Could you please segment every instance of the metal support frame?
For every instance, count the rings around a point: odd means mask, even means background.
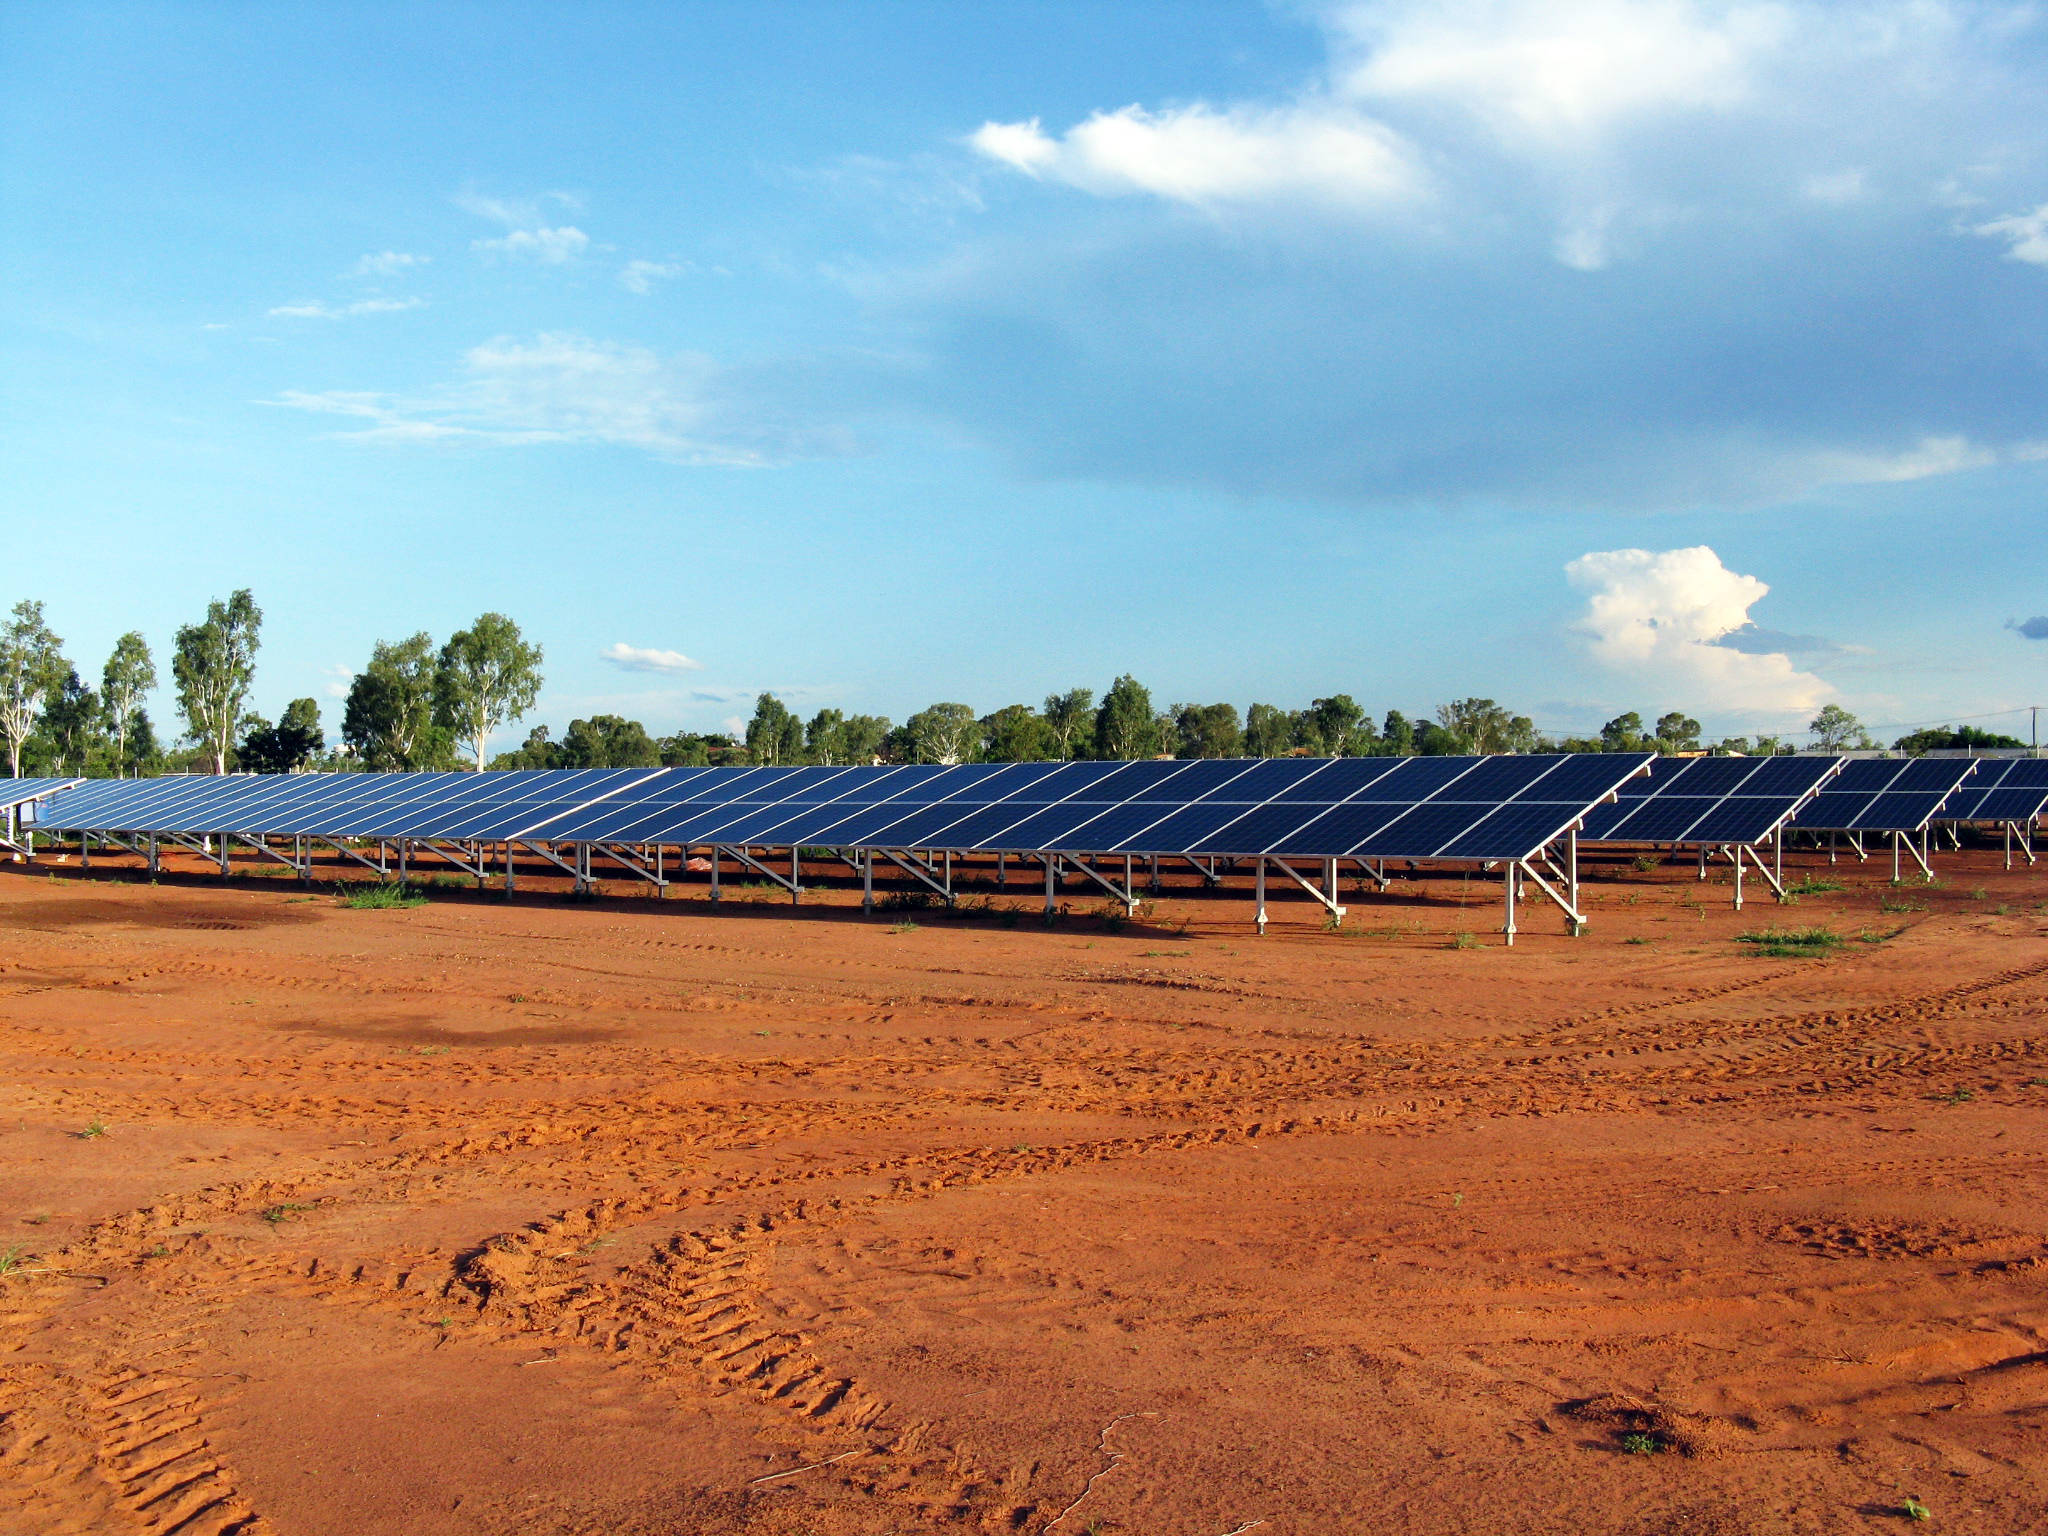
[[[1134,915],[1140,903],[1129,885],[1120,888],[1091,865],[1083,858],[1069,854],[1054,856],[1064,860],[1067,866],[1086,876],[1102,887],[1113,898],[1125,906],[1127,914]]]
[[[941,896],[949,908],[955,904],[955,898],[948,879],[942,882],[931,869],[907,850],[900,852],[887,849],[870,850],[870,860],[876,851]]]
[[[600,842],[580,846],[587,848],[585,866],[587,871],[588,852],[595,852],[618,864],[652,885],[658,900],[668,884],[661,869],[644,861],[644,856],[636,857],[626,852],[623,845]]]
[[[1214,888],[1220,884],[1221,876],[1213,859],[1206,862],[1192,855],[1180,855],[1184,862],[1203,876],[1205,887]]]
[[[1576,877],[1576,835],[1575,831],[1567,835],[1569,840],[1564,867],[1560,868],[1548,849],[1540,850],[1538,856],[1558,882],[1555,886],[1537,867],[1537,859],[1509,860],[1504,872],[1506,890],[1506,919],[1504,930],[1507,943],[1512,946],[1517,930],[1514,906],[1523,898],[1523,882],[1527,881],[1542,895],[1558,906],[1565,915],[1572,935],[1577,937],[1589,924],[1579,904],[1579,889]]]
[[[780,874],[738,847],[725,846],[724,850],[748,868],[757,872],[790,892],[793,904],[800,902],[801,888],[799,884]],[[714,848],[714,874],[717,850]]]
[[[480,887],[487,881],[488,871],[483,863],[480,851],[466,859],[432,839],[401,840],[401,860],[405,858],[408,844],[423,853],[438,857],[476,879]]]
[[[228,847],[231,841],[238,841],[246,844],[264,857],[280,863],[293,870],[302,881],[310,878],[310,866],[304,859],[302,840],[295,840],[295,857],[289,858],[269,847],[265,839],[237,833],[224,833],[220,836],[223,870],[225,874]]]
[[[1894,884],[1901,883],[1902,875],[1900,854],[1902,849],[1911,856],[1920,867],[1925,880],[1931,882],[1934,878],[1924,845],[1926,833],[1924,827],[1921,832],[1922,843],[1917,845],[1910,834],[1896,830],[1890,834],[1892,842],[1892,880]]]
[[[1285,858],[1274,858],[1273,865],[1319,902],[1341,923],[1348,910],[1337,901],[1336,859],[1325,860],[1329,889],[1326,893],[1301,875]]]

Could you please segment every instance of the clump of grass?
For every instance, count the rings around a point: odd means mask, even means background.
[[[23,1267],[27,1260],[26,1246],[22,1244],[13,1244],[0,1249],[0,1277],[24,1271]]]
[[[1643,936],[1630,936],[1622,941],[1625,945],[1640,946],[1651,944],[1651,940]]]
[[[309,1209],[309,1206],[298,1203],[285,1202],[267,1208],[258,1213],[260,1219],[274,1226],[297,1219],[299,1214]]]
[[[96,1117],[82,1129],[75,1134],[79,1139],[90,1140],[100,1138],[108,1134],[110,1128],[103,1118]]]
[[[1745,932],[1737,936],[1737,942],[1754,946],[1758,953],[1772,958],[1810,958],[1829,954],[1844,942],[1842,936],[1827,927],[1811,926],[1802,928],[1773,927]]]
[[[1902,898],[1879,898],[1878,911],[1886,913],[1902,913],[1923,911],[1927,910],[1926,903]]]
[[[1184,957],[1190,955],[1192,951],[1183,949],[1181,950],[1150,950],[1142,952],[1141,957]]]
[[[1868,945],[1881,944],[1897,937],[1907,931],[1904,926],[1896,926],[1887,930],[1866,929],[1859,932],[1857,936],[1859,942]]]
[[[1899,1512],[1905,1519],[1916,1522],[1927,1522],[1932,1519],[1931,1510],[1914,1494],[1909,1493],[1904,1496]]]
[[[410,909],[425,905],[428,899],[418,888],[408,884],[380,884],[353,890],[342,897],[342,906],[361,910]]]
[[[1460,931],[1452,936],[1447,947],[1459,950],[1469,950],[1481,948],[1481,942],[1477,935],[1469,931]]]
[[[893,934],[905,934],[918,931],[921,925],[912,920],[906,919],[890,925],[887,931]]]
[[[1930,1095],[1930,1099],[1934,1102],[1950,1105],[1959,1105],[1973,1101],[1975,1097],[1974,1091],[1966,1087],[1957,1087],[1944,1094]]]
[[[1785,887],[1788,896],[1815,895],[1843,891],[1846,887],[1840,882],[1822,877],[1811,876],[1795,882],[1788,882]]]
[[[1636,856],[1632,862],[1635,871],[1648,873],[1657,868],[1659,861],[1657,855],[1647,854]]]
[[[1619,1441],[1620,1447],[1625,1454],[1636,1456],[1648,1456],[1662,1453],[1666,1448],[1663,1439],[1652,1431],[1632,1430],[1622,1434]]]
[[[1971,890],[1968,894],[1970,900],[1979,901],[1985,900],[1988,896],[1987,888],[1979,887]]]

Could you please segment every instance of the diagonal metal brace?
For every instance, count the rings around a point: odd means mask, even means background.
[[[950,907],[954,905],[955,899],[953,892],[930,872],[927,866],[913,855],[903,856],[896,851],[885,849],[872,850],[878,852],[940,895]]]
[[[1333,900],[1331,894],[1327,894],[1302,876],[1286,859],[1274,858],[1271,862],[1273,867],[1285,874],[1299,886],[1323,905],[1340,921],[1345,915],[1347,909]]]
[[[1111,897],[1125,905],[1127,912],[1134,914],[1139,903],[1134,893],[1120,888],[1083,860],[1072,855],[1062,855],[1065,865],[1089,877],[1109,893]]]
[[[656,872],[649,864],[626,852],[620,844],[600,843],[589,844],[590,848],[635,873],[658,889],[665,889],[670,882],[661,874]]]

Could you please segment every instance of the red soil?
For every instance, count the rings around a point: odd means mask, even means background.
[[[1255,939],[1244,894],[1174,890],[1138,924],[981,915],[861,920],[844,891],[797,910],[752,890],[735,906],[445,894],[417,910],[361,911],[272,882],[30,869],[0,872],[0,1256],[0,1536],[146,1532],[879,1536],[889,1532],[1755,1534],[1886,1530],[1914,1493],[1944,1532],[2048,1531],[2048,920],[2048,875],[1950,853],[1939,889],[1893,891],[1873,864],[1835,871],[1851,889],[1731,913],[1725,884],[1616,865],[1588,887],[1593,929],[1575,941],[1533,904],[1517,949],[1499,948],[1497,886],[1445,880],[1358,900],[1340,934],[1297,891]],[[1735,935],[1785,921],[1859,935],[1827,959],[1767,958]]]

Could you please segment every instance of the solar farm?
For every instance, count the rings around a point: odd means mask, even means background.
[[[1607,754],[6,780],[0,870],[0,1295],[22,1346],[0,1358],[0,1477],[37,1533],[869,1536],[908,1531],[1161,1532],[1814,1530],[1909,1490],[1965,1528],[2024,1530],[2044,1479],[2039,1121],[2048,1113],[2048,889],[2032,843],[2048,801],[2048,762],[2027,758]]]

